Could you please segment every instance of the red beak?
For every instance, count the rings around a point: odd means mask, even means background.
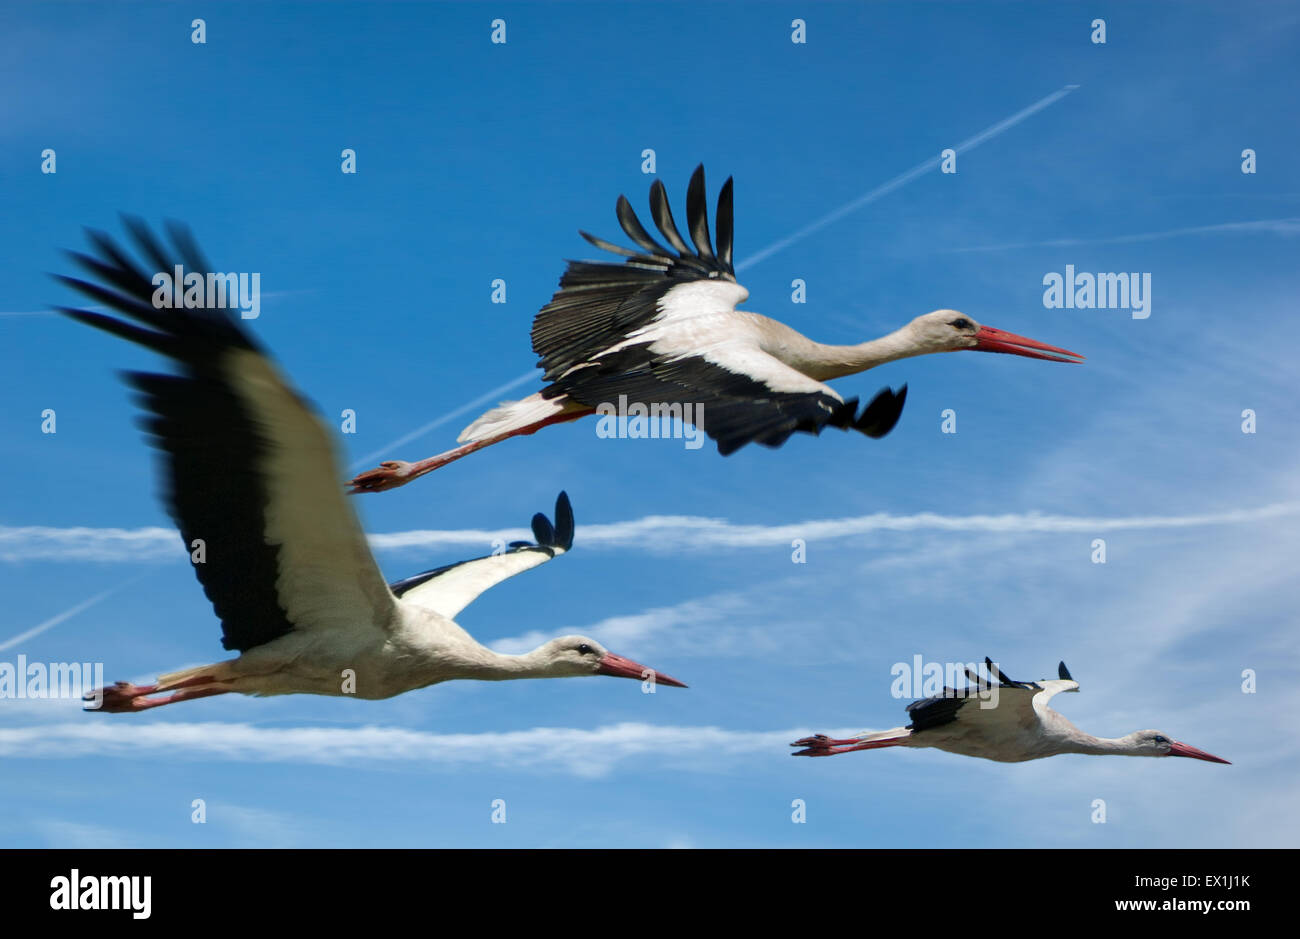
[[[972,348],[977,351],[1005,353],[1057,362],[1080,362],[1085,358],[1077,353],[988,326],[980,326],[976,334],[976,345]]]
[[[1174,741],[1171,745],[1169,755],[1174,756],[1194,758],[1207,761],[1231,765],[1229,761],[1218,757],[1184,743]]]
[[[601,660],[599,664],[598,673],[611,676],[629,678],[637,680],[648,680],[653,679],[654,683],[676,687],[689,687],[683,683],[662,673],[657,672],[632,660],[608,652]]]

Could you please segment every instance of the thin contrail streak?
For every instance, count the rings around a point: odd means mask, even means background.
[[[898,189],[940,165],[941,157],[937,155],[928,159],[863,195],[843,205],[792,234],[762,249],[734,266],[737,271],[750,267],[855,211]],[[952,148],[959,154],[968,151],[993,138],[1060,100],[1080,86],[1067,85],[1016,113],[986,128]]]
[[[949,249],[949,253],[964,253],[991,252],[1010,249],[1134,243],[1201,234],[1236,233],[1264,233],[1288,236],[1300,235],[1300,217],[1285,217],[1179,228],[1156,232],[1151,232],[1095,238],[1062,238],[1038,241],[965,247]]]
[[[379,458],[388,456],[394,449],[418,438],[439,426],[467,412],[528,381],[536,378],[537,370],[533,369],[504,384],[499,386],[406,434],[386,444],[381,448],[354,461],[353,469],[363,469],[374,463]]]
[[[135,583],[148,574],[146,573],[118,584],[44,621],[28,630],[0,643],[0,652],[36,636],[58,625],[96,605],[111,595]]]

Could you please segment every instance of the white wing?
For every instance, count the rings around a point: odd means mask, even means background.
[[[570,502],[566,493],[561,492],[556,503],[554,526],[541,512],[534,516],[532,523],[536,544],[515,543],[504,553],[470,560],[421,573],[389,585],[392,591],[401,601],[422,607],[449,619],[454,619],[458,613],[485,591],[514,575],[538,566],[564,553],[571,548],[574,534],[574,519]]]

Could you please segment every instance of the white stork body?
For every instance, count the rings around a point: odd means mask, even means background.
[[[655,180],[650,189],[651,215],[672,250],[650,237],[623,195],[615,205],[619,221],[639,250],[627,249],[582,232],[594,246],[626,257],[624,264],[570,260],[559,289],[534,320],[531,340],[548,386],[521,401],[504,403],[471,423],[459,436],[462,446],[416,463],[390,461],[351,480],[352,492],[389,490],[493,443],[593,413],[598,406],[625,400],[646,405],[693,405],[697,424],[726,455],[751,442],[778,448],[795,432],[819,433],[824,426],[858,430],[876,439],[888,433],[899,419],[907,391],[881,390],[859,414],[857,398],[846,400],[824,382],[907,357],[964,349],[1008,353],[1053,361],[1078,362],[1083,357],[1063,349],[979,324],[954,310],[940,310],[918,317],[892,334],[858,345],[841,346],[818,343],[776,320],[737,309],[750,295],[736,280],[732,263],[732,180],[725,182],[717,203],[717,252],[710,241],[702,166],[694,172],[687,193],[688,245],[676,228],[662,181]]]
[[[508,551],[420,574],[389,585],[383,578],[343,488],[334,445],[325,426],[228,311],[213,307],[156,309],[151,278],[105,235],[91,232],[101,258],[71,255],[100,282],[59,278],[127,318],[121,319],[83,310],[61,308],[68,316],[164,354],[176,362],[179,374],[130,373],[126,378],[140,393],[153,443],[165,453],[168,507],[188,549],[204,544],[195,572],[222,623],[224,647],[241,652],[238,658],[165,675],[148,687],[121,683],[86,696],[109,711],[137,711],[167,703],[229,692],[262,695],[297,693],[382,698],[452,679],[496,680],[605,674],[682,685],[608,651],[593,640],[577,636],[557,638],[522,656],[501,655],[479,644],[453,618],[487,588],[568,551],[575,527],[567,495],[558,497],[554,525],[540,513],[532,520],[536,543],[515,543]],[[177,261],[197,274],[211,271],[184,230],[171,232],[179,257],[170,257],[143,224],[128,219],[128,228],[153,270],[171,271]]]
[[[914,702],[907,707],[912,723],[885,731],[865,732],[853,738],[833,739],[820,734],[804,738],[790,745],[802,748],[792,755],[820,757],[855,751],[898,746],[934,748],[961,755],[1006,762],[1020,762],[1062,754],[1154,756],[1183,756],[1221,763],[1229,762],[1152,730],[1137,731],[1120,738],[1099,738],[1081,731],[1047,703],[1059,693],[1080,690],[1062,661],[1058,679],[1023,682],[1010,681],[989,658],[985,660],[990,677],[982,677],[967,669],[971,685],[961,689],[945,688],[941,695]]]

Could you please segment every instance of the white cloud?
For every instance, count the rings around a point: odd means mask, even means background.
[[[683,627],[687,628],[698,638],[700,632],[718,623],[753,611],[754,605],[741,595],[733,593],[721,593],[676,604],[653,608],[639,613],[607,617],[578,631],[597,637],[601,643],[615,650],[641,646],[667,632]],[[571,631],[571,629],[533,630],[518,636],[504,638],[488,643],[493,650],[505,654],[519,654],[533,649],[550,639]]]
[[[220,802],[207,802],[205,808],[205,824],[228,828],[243,846],[286,848],[301,845],[310,833],[309,825],[286,814],[263,809]]]
[[[718,518],[655,515],[629,521],[579,526],[577,539],[583,547],[631,548],[661,552],[788,545],[793,538],[832,540],[885,531],[901,532],[922,531],[982,533],[1083,533],[1182,528],[1263,522],[1300,514],[1300,502],[1279,502],[1254,508],[1184,515],[1147,515],[1112,517],[1070,516],[1035,512],[960,516],[927,512],[904,515],[884,513],[772,525],[739,524]],[[0,527],[0,561],[50,560],[71,561],[137,562],[180,557],[183,549],[177,532],[167,528]],[[484,547],[497,539],[529,539],[532,534],[522,528],[505,529],[417,530],[369,535],[370,544],[376,552],[420,550],[450,546]]]
[[[35,821],[34,826],[51,847],[61,849],[118,849],[134,846],[136,839],[127,833],[110,827],[67,820],[51,819]]]
[[[0,729],[0,757],[39,759],[106,757],[139,758],[161,756],[173,761],[181,758],[358,766],[407,763],[448,768],[480,766],[560,772],[585,777],[600,777],[630,760],[643,770],[645,757],[653,756],[657,766],[666,760],[706,762],[757,754],[781,754],[787,744],[808,731],[731,731],[716,727],[655,726],[639,723],[622,723],[589,730],[563,727],[474,734],[441,734],[388,727],[367,726],[359,728],[315,727],[267,728],[241,723],[131,723],[90,719],[83,722]]]

